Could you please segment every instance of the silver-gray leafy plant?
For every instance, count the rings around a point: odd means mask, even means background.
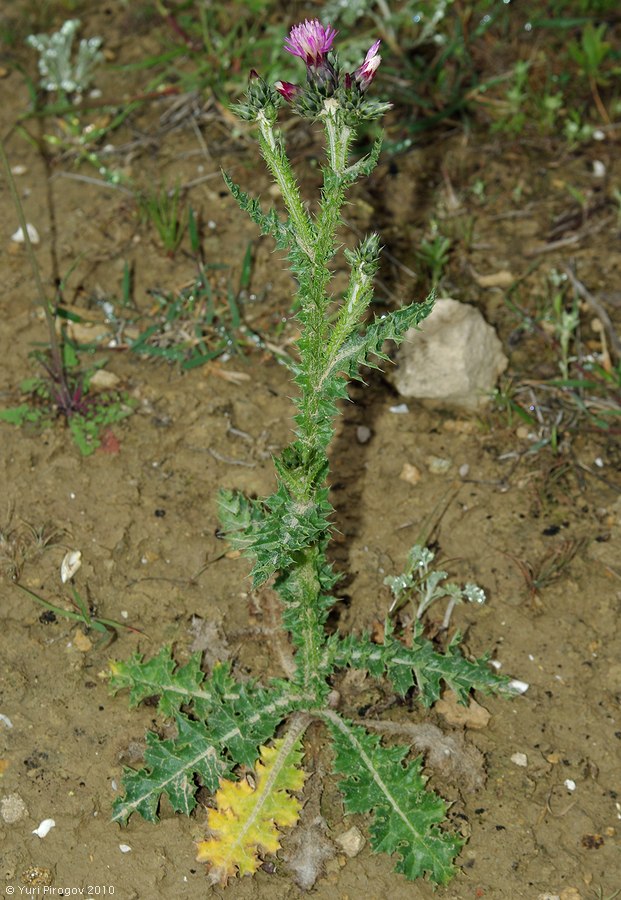
[[[81,94],[91,85],[93,69],[103,58],[103,53],[99,50],[103,42],[101,37],[94,37],[80,40],[75,60],[73,60],[73,42],[81,23],[79,19],[71,19],[64,22],[60,30],[50,35],[42,34],[31,35],[26,38],[27,44],[39,52],[38,66],[41,78],[40,85],[48,92],[57,92],[63,94]]]
[[[389,107],[366,94],[380,62],[379,41],[371,47],[359,69],[343,73],[331,50],[335,32],[313,19],[293,27],[285,48],[306,63],[305,85],[277,82],[273,87],[253,72],[246,98],[236,111],[256,127],[261,154],[282,196],[286,213],[265,209],[225,174],[225,182],[242,209],[285,252],[298,284],[296,311],[301,331],[291,372],[297,388],[294,441],[274,460],[277,488],[269,498],[249,499],[236,491],[221,491],[220,518],[229,543],[253,560],[253,587],[270,582],[282,603],[282,625],[290,637],[293,657],[292,675],[261,684],[236,678],[227,662],[217,665],[206,675],[196,654],[186,665],[176,665],[168,647],[147,662],[139,655],[112,666],[111,689],[129,688],[132,704],[158,694],[160,713],[174,719],[177,736],[164,738],[149,732],[143,769],[124,772],[125,793],[116,800],[114,818],[123,823],[136,811],[150,821],[157,821],[160,798],[165,795],[177,812],[191,813],[199,786],[215,793],[224,778],[235,778],[255,765],[261,746],[284,732],[286,748],[313,722],[324,724],[332,750],[330,757],[347,813],[370,814],[371,848],[394,856],[397,870],[410,880],[424,875],[439,885],[449,880],[464,839],[446,826],[447,806],[438,795],[426,789],[420,758],[412,758],[409,746],[383,742],[379,736],[352,722],[334,701],[334,679],[338,670],[359,669],[388,684],[400,696],[413,691],[425,707],[434,703],[447,684],[465,704],[472,689],[493,692],[507,690],[507,681],[489,669],[486,658],[470,661],[459,651],[457,634],[443,653],[425,636],[419,620],[408,643],[399,639],[389,618],[380,643],[369,636],[326,632],[326,619],[337,600],[332,592],[339,578],[328,559],[332,512],[328,483],[328,452],[340,403],[347,398],[347,383],[383,354],[386,340],[399,341],[431,311],[430,299],[367,320],[379,255],[378,234],[367,235],[355,249],[343,251],[350,268],[349,285],[335,312],[330,286],[341,213],[348,189],[377,165],[380,142],[362,159],[352,159],[358,124],[380,117]],[[320,122],[325,134],[326,156],[322,166],[323,184],[315,210],[304,204],[276,119],[284,100],[296,114]],[[222,813],[234,834],[219,834],[239,857],[198,856],[211,863],[210,879],[224,884],[232,874],[257,870],[241,850],[251,838],[269,783],[244,822]],[[275,785],[286,762],[283,750],[270,774]],[[204,844],[217,847],[218,836]]]

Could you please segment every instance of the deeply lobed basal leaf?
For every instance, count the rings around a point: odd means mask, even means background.
[[[460,635],[456,633],[444,653],[439,652],[432,642],[422,636],[422,628],[419,623],[416,628],[411,648],[405,645],[395,637],[387,622],[383,644],[373,643],[368,635],[339,637],[332,637],[330,651],[334,667],[349,667],[368,670],[371,675],[377,678],[386,677],[398,694],[403,695],[415,684],[418,688],[423,705],[429,707],[440,698],[443,682],[455,692],[461,703],[467,704],[470,690],[478,690],[487,693],[510,693],[508,678],[493,671],[489,666],[487,656],[473,660],[467,659],[459,649]]]
[[[250,875],[257,871],[260,864],[259,852],[275,853],[280,847],[279,829],[292,826],[297,822],[302,804],[292,793],[302,789],[306,777],[300,766],[302,752],[299,741],[292,743],[286,739],[278,739],[269,747],[260,747],[260,757],[249,776],[235,782],[223,778],[215,795],[216,807],[208,812],[209,837],[198,844],[197,861],[209,863],[211,882],[226,885],[228,879],[237,875]]]
[[[446,817],[446,804],[439,796],[425,788],[420,759],[405,761],[409,748],[402,746],[383,746],[378,736],[369,734],[364,728],[348,723],[332,712],[325,715],[336,748],[334,770],[343,777],[339,783],[347,813],[372,813],[373,819],[370,829],[372,850],[400,856],[395,869],[411,880],[427,875],[436,884],[446,884],[455,873],[454,861],[464,842],[460,837],[439,827]]]
[[[125,794],[114,802],[114,820],[124,822],[136,811],[149,821],[157,821],[161,796],[167,796],[174,810],[188,814],[195,808],[195,793],[201,785],[212,791],[216,789],[220,779],[237,764],[252,765],[256,759],[258,747],[272,737],[279,723],[292,709],[296,701],[289,686],[274,680],[269,688],[263,688],[251,682],[244,684],[234,681],[227,664],[217,664],[208,677],[199,669],[199,654],[182,666],[177,666],[171,656],[169,648],[165,648],[153,659],[144,663],[138,654],[128,661],[112,663],[111,687],[114,692],[127,687],[134,705],[150,696],[159,695],[160,711],[176,720],[177,735],[164,739],[152,732],[148,732],[143,768],[139,770],[126,769],[123,778]]]

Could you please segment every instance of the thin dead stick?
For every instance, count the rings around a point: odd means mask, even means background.
[[[609,216],[590,228],[583,229],[568,237],[547,243],[533,249],[524,252],[525,258],[533,258],[542,254],[555,251],[578,243],[587,237],[596,234],[611,223],[613,217]]]
[[[610,342],[610,344],[617,358],[621,358],[621,342],[616,333],[610,318],[605,308],[595,296],[591,294],[585,286],[577,277],[571,265],[565,265],[563,268],[576,292],[581,298],[587,302],[595,314],[601,321]]]

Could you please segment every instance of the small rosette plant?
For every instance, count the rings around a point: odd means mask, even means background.
[[[293,27],[284,48],[306,64],[305,84],[279,82],[271,86],[253,71],[246,99],[236,108],[240,116],[256,125],[260,151],[282,195],[286,214],[267,210],[225,174],[224,179],[241,208],[286,253],[298,286],[295,308],[301,331],[291,372],[297,388],[294,441],[274,460],[277,487],[268,498],[250,499],[235,491],[220,492],[220,519],[230,545],[252,560],[253,587],[269,583],[280,599],[283,626],[291,645],[290,675],[264,684],[238,679],[225,662],[203,673],[198,655],[178,666],[167,648],[149,662],[139,657],[113,664],[112,690],[129,689],[132,704],[159,695],[159,713],[175,720],[175,737],[148,733],[144,768],[124,772],[125,794],[116,801],[114,819],[124,823],[135,811],[154,822],[163,795],[177,812],[191,813],[200,787],[212,793],[204,840],[199,843],[199,859],[209,864],[210,882],[224,884],[234,875],[255,873],[264,854],[278,851],[280,829],[294,825],[299,815],[304,733],[311,722],[322,722],[331,745],[330,760],[341,791],[345,813],[370,815],[371,848],[394,856],[397,871],[410,880],[423,876],[440,885],[450,880],[463,839],[446,826],[447,804],[426,786],[421,763],[406,744],[395,744],[351,721],[352,710],[341,708],[335,678],[342,669],[361,669],[401,696],[413,691],[426,708],[435,702],[446,685],[466,704],[471,690],[494,692],[507,690],[507,682],[488,667],[487,659],[469,660],[459,651],[457,634],[443,652],[425,637],[418,621],[406,644],[387,617],[381,643],[366,635],[327,634],[326,619],[336,600],[332,592],[338,580],[328,557],[332,512],[329,493],[327,452],[348,382],[384,356],[385,341],[399,341],[431,311],[432,299],[368,320],[379,256],[379,236],[371,233],[344,254],[350,268],[349,285],[338,305],[330,292],[331,264],[338,250],[337,233],[348,188],[377,165],[379,141],[365,158],[351,159],[358,123],[379,116],[390,107],[367,96],[381,60],[376,41],[354,73],[343,72],[332,52],[335,31],[312,19]],[[326,150],[321,194],[313,210],[304,203],[276,121],[282,105],[323,124]]]

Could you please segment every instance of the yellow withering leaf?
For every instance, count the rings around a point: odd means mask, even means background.
[[[261,864],[259,853],[275,853],[280,847],[279,829],[294,825],[299,817],[301,802],[290,793],[301,790],[306,776],[300,765],[302,754],[300,742],[283,739],[274,741],[273,746],[260,748],[260,757],[250,775],[235,782],[223,779],[215,796],[217,808],[209,810],[208,819],[209,837],[198,843],[197,861],[210,864],[210,881],[225,885],[230,877],[253,874]]]

